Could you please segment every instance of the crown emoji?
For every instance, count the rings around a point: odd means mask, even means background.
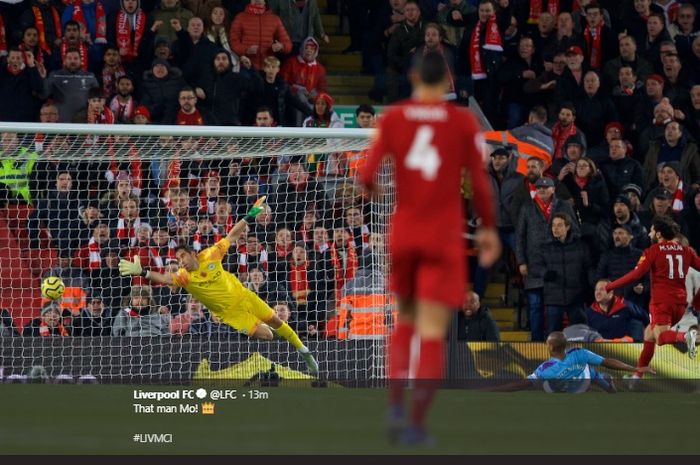
[[[215,404],[210,402],[206,402],[202,403],[202,414],[207,415],[211,415],[215,413]]]

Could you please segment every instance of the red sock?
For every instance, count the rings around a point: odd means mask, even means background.
[[[645,367],[649,365],[654,355],[656,344],[655,342],[647,341],[643,341],[643,349],[638,360],[637,367]],[[640,372],[635,372],[635,374],[641,378],[645,374]]]
[[[672,344],[678,342],[685,342],[685,332],[681,332],[668,330],[661,333],[658,338],[658,345]]]
[[[409,370],[411,342],[414,331],[414,325],[398,321],[389,340],[388,356],[389,374],[390,383],[389,396],[390,405],[395,406],[402,405],[404,388],[408,375]]]
[[[419,365],[417,375],[416,386],[413,395],[413,407],[411,420],[413,425],[422,427],[429,407],[434,397],[436,390],[441,386],[444,374],[444,343],[443,339],[430,339],[428,340],[421,340]]]

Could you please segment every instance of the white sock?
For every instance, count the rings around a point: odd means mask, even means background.
[[[302,346],[298,351],[303,354],[308,353],[309,353],[309,349],[305,346]]]

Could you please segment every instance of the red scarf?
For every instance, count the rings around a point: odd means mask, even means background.
[[[584,38],[589,52],[590,66],[594,69],[599,69],[602,64],[602,52],[601,43],[603,26],[599,25],[594,30],[590,30],[590,26],[586,26],[584,33]]]
[[[290,263],[289,283],[291,292],[297,303],[302,304],[307,304],[308,295],[310,290],[307,272],[307,264],[297,265]]]
[[[120,55],[125,62],[133,62],[137,57],[140,44],[144,34],[146,21],[146,16],[140,8],[134,12],[135,18],[135,27],[132,29],[131,21],[129,19],[129,14],[121,8],[117,14],[116,23],[116,40]],[[131,37],[132,31],[135,35],[132,41]]]
[[[186,114],[180,109],[177,114],[176,120],[176,124],[181,125],[204,125],[204,120],[199,110],[195,110],[192,114]]]
[[[471,74],[473,80],[481,80],[487,78],[486,70],[482,61],[480,41],[482,22],[478,21],[472,32],[470,40],[470,56]],[[487,30],[483,48],[487,50],[499,51],[503,51],[501,35],[496,22],[496,17],[492,16],[486,24]]]
[[[81,68],[84,72],[88,70],[88,49],[84,42],[81,40],[77,46],[69,46],[64,40],[61,45],[61,59],[63,63],[65,56],[67,51],[71,48],[75,48],[79,51],[81,62]]]
[[[543,0],[530,0],[530,4],[528,24],[538,24],[540,14],[543,12]],[[552,16],[557,17],[560,9],[559,0],[547,0],[547,10]]]
[[[42,337],[48,337],[53,336],[51,329],[44,321],[41,321],[39,327],[39,335]],[[69,334],[65,327],[60,323],[56,326],[56,330],[60,336],[65,337],[69,336]]]
[[[96,0],[96,32],[95,43],[106,43],[106,35],[107,31],[106,20],[104,9],[100,0]],[[82,0],[75,0],[73,7],[72,20],[78,22],[80,26],[81,34],[86,35],[88,34],[87,24],[82,7]]]
[[[295,245],[291,244],[286,248],[282,248],[278,245],[275,246],[275,254],[276,252],[278,258],[286,258],[292,251],[294,246]]]
[[[18,47],[21,52],[22,50],[23,60],[26,66],[28,63],[28,56],[27,52],[31,52],[34,56],[36,64],[44,64],[44,54],[42,49],[37,46],[34,50],[27,48],[22,42]]]
[[[675,213],[679,213],[683,211],[684,205],[684,186],[682,181],[680,181],[676,190],[673,195],[673,199],[672,210]]]
[[[534,200],[536,204],[542,212],[544,216],[547,223],[549,223],[552,211],[553,205],[553,200],[551,200],[547,203],[538,196],[534,196]]]
[[[135,256],[139,256],[142,265],[146,268],[162,273],[164,269],[164,264],[158,248],[154,246],[139,244],[130,249],[127,254],[127,259],[132,260]],[[134,276],[132,279],[132,285],[145,285],[158,286],[158,284],[151,284],[146,278],[139,276]]]
[[[249,14],[256,15],[262,15],[264,14],[266,10],[265,6],[261,6],[250,4],[248,4],[245,9],[245,12]]]
[[[130,96],[125,104],[123,104],[119,101],[117,96],[114,96],[110,102],[109,106],[115,116],[116,121],[120,123],[129,123],[133,115],[135,108],[134,98]]]
[[[208,241],[203,241],[203,237],[201,232],[198,229],[193,236],[193,241],[192,246],[195,251],[200,251],[204,247],[208,247],[214,244],[219,241],[222,237],[218,230],[215,227],[212,233],[209,237],[212,240]]]
[[[334,242],[331,246],[331,259],[335,272],[335,295],[336,301],[339,301],[341,297],[341,290],[345,283],[354,277],[358,267],[358,258],[352,240],[349,240],[346,249],[347,256],[345,266],[342,261],[336,246]]]
[[[46,39],[46,30],[43,16],[38,6],[32,6],[32,10],[35,18],[35,26],[38,32],[38,47],[47,54],[51,54],[53,44],[49,44]],[[50,9],[54,26],[54,30],[56,34],[56,38],[62,38],[62,31],[60,18],[58,12],[54,6],[49,6]]]
[[[139,227],[141,223],[140,218],[136,218],[132,223],[128,224],[127,223],[124,217],[120,214],[117,225],[117,230],[116,235],[118,239],[129,239],[130,246],[134,245],[136,241],[136,235],[135,230]]]
[[[127,315],[128,317],[133,318],[140,318],[141,316],[140,314],[130,308],[125,308],[124,311]]]
[[[89,260],[89,269],[97,269],[101,268],[102,263],[101,252],[101,248],[98,242],[93,238],[91,238],[88,244]]]
[[[590,179],[586,177],[582,177],[575,175],[574,178],[575,183],[577,184],[579,188],[583,190],[587,185]]]
[[[568,138],[576,133],[576,127],[573,123],[568,127],[564,129],[558,121],[552,128],[552,137],[555,144],[554,153],[554,159],[563,158],[562,149],[565,143]]]
[[[531,197],[533,200],[536,196],[536,191],[537,189],[535,184],[530,182],[526,179],[525,182]]]
[[[87,119],[88,124],[115,124],[115,119],[114,115],[110,109],[105,105],[99,115],[97,115],[97,119],[93,119],[94,117],[88,110]]]
[[[127,75],[123,67],[124,66],[119,65],[115,71],[112,71],[107,68],[107,66],[104,66],[102,72],[102,82],[103,94],[105,98],[108,98],[116,93],[116,86],[117,80],[121,77]]]
[[[0,52],[7,52],[6,32],[3,18],[0,15]]]
[[[140,158],[138,149],[135,144],[129,144],[128,154],[129,160],[129,174],[131,178],[131,183],[134,190],[139,192],[142,187],[143,181],[143,176],[142,163]],[[110,156],[110,170],[115,178],[119,173],[120,169],[119,164],[116,158],[117,154],[115,152],[113,143],[110,143],[108,152]]]
[[[249,261],[248,259],[249,255],[247,252],[247,248],[248,247],[244,246],[239,249],[238,272],[248,272],[248,267]],[[261,249],[259,253],[259,262],[265,271],[267,270],[268,254],[264,249]]]

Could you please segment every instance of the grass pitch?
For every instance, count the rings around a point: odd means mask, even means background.
[[[700,441],[691,433],[700,402],[700,397],[692,394],[624,393],[613,395],[593,392],[580,395],[546,394],[541,392],[491,393],[457,390],[441,390],[428,422],[438,444],[432,449],[403,448],[388,445],[383,432],[386,391],[378,389],[342,389],[260,388],[270,398],[254,400],[239,397],[248,390],[238,388],[239,399],[215,401],[215,414],[134,414],[134,403],[162,405],[201,404],[201,400],[134,400],[134,388],[146,391],[174,391],[177,387],[93,385],[0,385],[0,453],[35,454],[433,454],[700,454]],[[134,442],[134,434],[172,434],[172,444],[149,444]]]

